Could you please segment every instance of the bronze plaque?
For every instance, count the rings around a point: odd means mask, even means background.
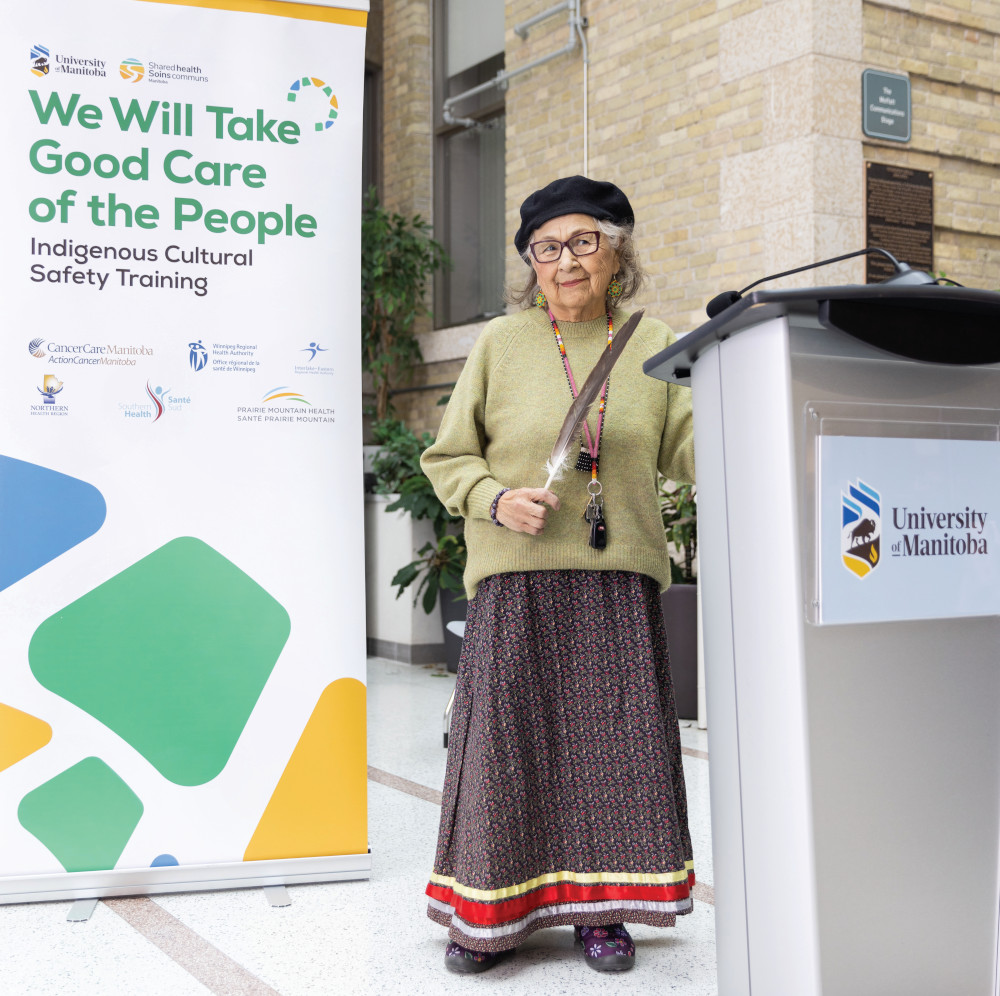
[[[916,269],[933,272],[933,172],[867,161],[865,196],[866,220],[866,246],[885,249],[898,259]],[[877,283],[893,275],[895,271],[889,260],[877,253],[866,256],[866,283]]]

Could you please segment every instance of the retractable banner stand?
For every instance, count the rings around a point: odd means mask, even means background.
[[[247,0],[34,0],[5,6],[0,17],[0,69],[6,124],[0,152],[0,291],[3,391],[0,395],[0,902],[366,877],[370,864],[367,846],[359,324],[359,251],[365,2],[334,6]]]

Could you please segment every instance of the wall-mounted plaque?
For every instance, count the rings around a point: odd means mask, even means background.
[[[910,141],[911,101],[910,81],[907,76],[868,69],[863,72],[863,131],[867,136],[894,141],[905,142]]]
[[[866,162],[865,206],[866,226],[866,246],[885,249],[901,261],[915,268],[931,272],[933,267],[933,172],[871,162]],[[866,257],[866,283],[877,283],[891,276],[895,271],[890,261],[876,253]]]

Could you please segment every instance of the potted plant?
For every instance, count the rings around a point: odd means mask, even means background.
[[[374,415],[376,422],[384,421],[390,414],[390,389],[393,378],[409,376],[414,366],[423,360],[413,328],[417,317],[426,312],[424,297],[429,277],[448,262],[444,248],[430,236],[431,227],[418,215],[410,219],[388,211],[380,205],[375,189],[371,187],[366,196],[362,211],[361,292],[362,368],[371,374],[375,398]]]
[[[660,596],[669,643],[671,666],[678,717],[686,719],[698,718],[697,665],[697,586],[695,574],[695,563],[697,551],[697,509],[694,485],[675,485],[661,479],[660,486],[661,515],[671,554],[671,586]]]
[[[417,317],[426,311],[424,299],[428,278],[448,261],[442,246],[430,236],[430,226],[419,216],[407,218],[382,208],[373,187],[366,196],[362,213],[361,296],[362,366],[371,375],[374,395],[372,432],[379,446],[366,454],[366,489],[377,493],[365,496],[367,616],[369,652],[415,663],[442,658],[440,620],[403,612],[390,595],[400,547],[412,555],[434,535],[426,523],[389,509],[390,495],[397,495],[406,477],[419,472],[419,453],[429,444],[430,436],[415,437],[400,421],[391,418],[391,386],[395,379],[407,377],[422,358],[414,327]]]
[[[371,465],[370,485],[365,503],[367,628],[369,653],[412,663],[427,663],[441,660],[444,654],[440,613],[426,614],[393,597],[393,580],[403,556],[414,557],[428,543],[437,540],[434,525],[419,507],[418,494],[409,490],[411,481],[427,482],[419,467],[420,455],[433,440],[428,432],[418,436],[396,418],[374,422],[373,432],[379,446]],[[399,501],[404,490],[407,494],[406,501]],[[441,506],[432,494],[434,506]]]
[[[444,628],[445,655],[449,671],[456,674],[461,650],[461,637],[448,628],[449,623],[464,621],[466,611],[463,578],[467,557],[464,535],[460,530],[461,518],[450,514],[439,501],[428,478],[422,473],[411,477],[402,484],[399,497],[386,510],[405,509],[416,520],[428,519],[434,531],[434,539],[424,544],[414,560],[398,570],[391,581],[397,588],[397,599],[412,584],[417,583],[413,604],[420,602],[425,612],[431,614],[439,607]]]

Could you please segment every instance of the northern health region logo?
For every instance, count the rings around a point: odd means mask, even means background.
[[[37,389],[43,396],[43,404],[54,404],[56,399],[56,395],[62,391],[64,386],[62,381],[53,375],[46,374],[43,379],[43,387]]]
[[[44,45],[36,44],[30,49],[31,71],[35,76],[40,77],[48,74],[50,69],[49,60],[49,51]]]
[[[881,520],[881,498],[878,492],[859,478],[854,484],[848,482],[847,492],[841,492],[842,502],[841,550],[844,566],[858,578],[864,578],[877,568],[880,562]]]

